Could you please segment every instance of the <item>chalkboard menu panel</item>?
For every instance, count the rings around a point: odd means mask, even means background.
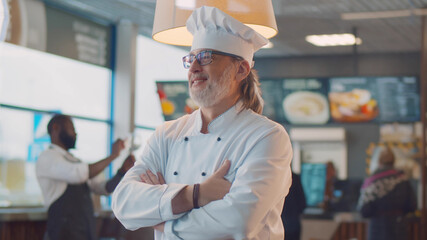
[[[46,51],[50,53],[66,57],[101,66],[111,68],[111,53],[112,45],[111,41],[112,29],[110,26],[105,26],[68,13],[50,7],[46,7],[47,31],[46,42]]]
[[[168,82],[156,82],[157,87],[157,91],[159,96],[164,117],[166,121],[173,120],[178,118],[186,114],[192,113],[196,109],[198,108],[189,96],[188,87],[188,81],[170,81]]]
[[[327,81],[320,79],[284,79],[280,80],[263,80],[261,83],[265,105],[263,114],[273,120],[280,122],[284,122],[294,124],[324,124],[328,122],[329,118],[329,108],[327,98],[327,89],[328,91]]]
[[[379,101],[380,113],[380,122],[407,122],[418,121],[420,118],[420,101],[418,89],[419,84],[416,77],[379,77],[375,80],[377,81]]]
[[[332,120],[336,122],[366,122],[375,120],[379,114],[377,85],[375,79],[363,77],[354,77],[350,78],[333,78],[329,79],[329,85],[330,87],[328,96],[330,104],[330,109]]]

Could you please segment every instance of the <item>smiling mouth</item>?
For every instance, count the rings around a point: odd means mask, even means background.
[[[197,85],[196,86],[201,83],[207,81],[207,78],[201,77],[196,77],[192,80],[191,81],[191,86]]]
[[[207,80],[203,79],[199,79],[201,80],[194,80],[192,81],[192,85],[200,83]]]

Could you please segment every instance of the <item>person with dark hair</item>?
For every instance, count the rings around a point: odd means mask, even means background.
[[[289,190],[289,194],[287,195],[281,216],[285,230],[285,240],[299,240],[301,233],[301,221],[300,217],[306,207],[306,200],[300,177],[297,173],[292,172],[292,184]]]
[[[51,144],[48,149],[41,153],[37,160],[36,167],[36,175],[42,191],[45,205],[48,209],[47,230],[45,235],[45,239],[54,240],[93,240],[97,239],[95,234],[96,229],[93,206],[91,196],[91,192],[99,194],[107,195],[114,191],[115,188],[123,176],[133,165],[135,160],[131,154],[124,162],[114,177],[107,181],[100,181],[94,178],[103,171],[112,161],[118,157],[120,153],[124,148],[124,141],[119,139],[113,144],[111,155],[106,158],[92,164],[88,164],[73,156],[68,150],[74,148],[77,136],[70,116],[58,114],[53,116],[48,124],[47,129],[51,139]]]
[[[379,162],[378,169],[369,177],[365,180],[361,188],[361,195],[359,199],[358,208],[362,216],[370,219],[368,227],[368,240],[404,240],[408,239],[408,226],[405,215],[416,210],[416,196],[406,175],[401,171],[394,169],[395,157],[391,149],[387,147],[382,147],[378,162]]]
[[[141,159],[126,175],[113,194],[112,208],[116,216],[127,229],[133,230],[143,227],[155,227],[155,239],[284,239],[284,228],[280,217],[284,201],[291,184],[291,169],[292,149],[289,137],[283,126],[261,115],[263,104],[258,78],[253,68],[253,53],[269,42],[257,32],[228,15],[217,8],[204,6],[195,10],[187,21],[187,28],[193,35],[193,43],[189,55],[182,57],[184,68],[188,69],[188,80],[190,96],[201,108],[176,120],[167,122],[158,128],[148,141]]]

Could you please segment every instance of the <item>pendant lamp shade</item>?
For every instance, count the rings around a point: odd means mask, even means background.
[[[250,27],[268,39],[274,37],[278,31],[271,0],[157,0],[152,36],[156,41],[168,44],[183,46],[191,46],[193,37],[186,29],[186,21],[194,10],[203,6],[211,6],[219,9]]]
[[[4,40],[6,36],[9,19],[9,15],[8,4],[6,0],[0,0],[0,42]]]

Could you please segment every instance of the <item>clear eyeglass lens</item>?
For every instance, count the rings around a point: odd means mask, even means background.
[[[210,51],[204,51],[200,52],[196,55],[188,55],[183,57],[183,64],[185,69],[186,69],[190,68],[191,64],[197,59],[197,60],[201,66],[207,65],[211,63],[212,61],[212,52]]]
[[[195,57],[194,55],[186,55],[188,56],[184,56],[183,59],[183,64],[185,69],[191,68],[190,67],[192,62],[194,61]]]
[[[198,54],[198,59],[200,63],[201,66],[206,65],[210,63],[211,63],[211,59],[212,55],[210,51],[203,51]]]

